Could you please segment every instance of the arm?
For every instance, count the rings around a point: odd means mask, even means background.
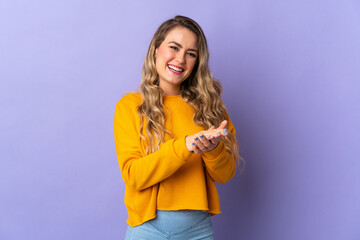
[[[137,126],[138,116],[136,112],[136,106],[121,99],[116,106],[114,120],[114,132],[117,157],[123,180],[130,188],[136,191],[142,190],[160,182],[170,176],[180,168],[187,160],[191,153],[187,149],[185,143],[185,137],[177,139],[171,139],[167,141],[161,146],[159,150],[153,153],[143,156],[141,149],[141,146],[139,130]]]
[[[202,158],[206,166],[206,168],[209,174],[215,181],[223,184],[228,181],[234,176],[236,168],[236,159],[232,157],[230,153],[226,150],[224,142],[221,139],[216,148],[210,151],[201,153]],[[231,121],[230,117],[226,120],[228,120],[228,124],[227,129],[235,135],[236,131]]]

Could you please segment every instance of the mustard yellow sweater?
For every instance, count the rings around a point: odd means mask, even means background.
[[[171,139],[167,133],[165,136],[165,142],[157,152],[146,155],[144,142],[139,139],[140,119],[136,111],[141,102],[141,96],[137,93],[131,93],[121,98],[116,105],[114,121],[114,132],[117,157],[123,179],[126,184],[125,193],[125,203],[129,217],[126,222],[133,227],[141,224],[156,217],[156,209],[163,210],[201,210],[211,213],[212,216],[221,213],[218,192],[214,181],[224,184],[234,176],[236,165],[235,160],[225,148],[222,139],[216,148],[208,152],[199,154],[188,151],[185,142],[185,137],[206,129],[195,124],[193,120],[194,109],[179,96],[164,96],[164,104],[169,111],[165,110],[166,118],[165,128],[171,131],[175,137]],[[227,129],[235,135],[235,130],[231,120],[227,118],[228,122]],[[143,134],[147,136],[144,128]]]

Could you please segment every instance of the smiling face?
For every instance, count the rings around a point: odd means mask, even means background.
[[[176,27],[169,32],[161,44],[155,51],[156,65],[156,69],[159,76],[159,86],[164,91],[164,95],[179,95],[180,93],[181,83],[189,77],[197,61],[198,56],[197,49],[197,36],[187,28],[181,27]]]

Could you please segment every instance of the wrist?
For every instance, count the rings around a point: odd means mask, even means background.
[[[220,140],[217,145],[216,147],[209,151],[201,153],[206,157],[204,158],[206,158],[210,160],[217,158],[221,153],[224,149],[225,148],[225,144]]]

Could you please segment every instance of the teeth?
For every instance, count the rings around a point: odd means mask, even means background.
[[[168,65],[169,68],[177,72],[182,72],[183,70],[172,66]]]

